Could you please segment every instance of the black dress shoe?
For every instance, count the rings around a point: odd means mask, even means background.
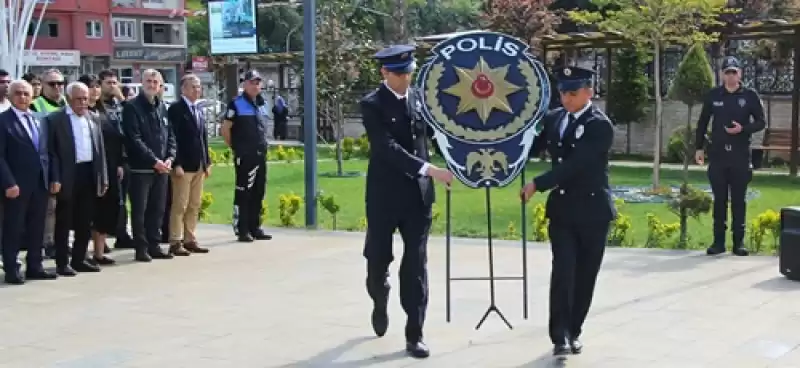
[[[553,350],[553,355],[556,356],[564,356],[570,354],[572,350],[570,345],[566,343],[562,343],[564,344],[555,344]]]
[[[375,303],[373,309],[371,317],[371,321],[373,329],[375,333],[378,337],[383,337],[387,331],[389,322],[387,310],[387,302],[381,303]]]
[[[154,247],[149,250],[148,251],[149,256],[153,259],[171,259],[174,257],[170,254],[166,253],[159,247]]]
[[[580,340],[576,338],[577,339],[572,339],[569,344],[571,349],[572,354],[580,354],[582,351],[583,345]]]
[[[89,262],[85,260],[81,260],[83,261],[71,262],[70,266],[74,271],[81,272],[100,272],[100,268],[96,265],[94,265]]]
[[[99,266],[103,266],[114,265],[116,262],[112,259],[103,255],[104,256],[97,257],[95,256],[91,258],[90,262],[94,264]]]
[[[725,246],[723,245],[717,245],[715,244],[708,248],[707,249],[706,254],[709,255],[717,255],[725,252]]]
[[[67,277],[73,277],[77,275],[77,273],[72,267],[67,265],[68,266],[60,266],[56,268],[56,271],[57,275]]]
[[[6,273],[5,276],[5,282],[9,284],[16,285],[21,285],[25,283],[25,279],[22,274],[18,271],[14,271],[16,272]]]
[[[40,269],[26,270],[25,275],[26,280],[52,280],[58,278],[57,274],[45,270],[41,268]]]
[[[134,256],[135,261],[140,262],[151,262],[153,258],[149,255],[147,251],[143,250],[139,250],[137,249],[135,253],[135,258]]]
[[[732,254],[736,255],[737,256],[748,256],[749,254],[748,250],[743,247],[734,247],[732,250]]]
[[[256,240],[271,240],[272,238],[271,234],[267,234],[261,230],[259,230],[251,233],[252,238]]]
[[[252,236],[248,234],[243,234],[245,235],[240,235],[237,237],[237,241],[240,242],[253,242],[254,240]]]
[[[411,356],[415,358],[428,358],[430,354],[429,350],[425,343],[421,341],[416,342],[406,342],[406,352]]]

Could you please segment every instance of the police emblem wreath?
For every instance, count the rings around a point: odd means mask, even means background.
[[[470,187],[502,187],[514,180],[524,167],[535,136],[541,129],[539,122],[549,106],[550,84],[544,66],[527,53],[528,45],[508,35],[491,32],[470,32],[446,40],[436,45],[432,50],[433,55],[420,69],[415,81],[423,102],[423,117],[434,130],[434,137],[450,169],[461,182]]]

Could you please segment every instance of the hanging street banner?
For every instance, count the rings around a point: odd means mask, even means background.
[[[461,182],[472,188],[503,187],[513,181],[525,167],[535,137],[542,129],[540,121],[548,109],[551,90],[550,81],[542,64],[528,53],[529,46],[514,37],[499,33],[478,31],[459,35],[441,42],[432,49],[433,55],[420,69],[416,79],[417,92],[421,95],[423,115],[434,131],[434,137],[450,169]]]

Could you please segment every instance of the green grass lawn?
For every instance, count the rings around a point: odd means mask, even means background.
[[[337,228],[341,230],[363,230],[365,177],[341,178],[320,177],[318,181],[319,189],[326,194],[333,194],[341,208],[337,221]],[[481,237],[486,236],[485,191],[470,189],[456,182],[452,190],[452,230],[454,236]],[[777,210],[787,205],[800,204],[800,191],[794,189],[798,181],[782,176],[755,176],[750,188],[759,191],[758,197],[748,203],[748,219],[754,218],[757,214],[770,209]],[[304,173],[303,162],[292,163],[279,162],[269,163],[267,192],[268,226],[279,226],[278,207],[280,194],[292,193],[304,196]],[[496,237],[513,237],[509,230],[510,226],[520,232],[519,182],[505,188],[493,190],[492,195],[493,232]],[[233,167],[228,166],[216,166],[206,185],[206,190],[214,195],[214,202],[209,209],[210,215],[208,221],[214,223],[230,223],[234,185]],[[632,241],[635,246],[641,246],[647,238],[648,230],[646,217],[648,213],[653,213],[666,223],[675,223],[679,219],[663,204],[626,204],[623,212],[632,218]],[[611,172],[612,185],[649,185],[651,173],[650,168],[626,168],[614,167]],[[690,248],[704,248],[711,242],[711,215],[705,215],[697,221],[689,219]],[[438,187],[438,200],[434,208],[434,213],[440,213],[433,226],[433,234],[443,234],[445,225],[444,206],[444,191]],[[662,170],[662,185],[677,185],[682,175],[679,171]],[[345,161],[344,167],[346,171],[366,171],[366,161],[362,160]],[[528,179],[546,169],[547,163],[530,163],[526,170]],[[319,216],[321,227],[331,229],[333,219],[320,207]],[[691,172],[691,182],[696,185],[707,185],[705,172]],[[334,172],[337,164],[331,161],[318,162],[319,173]],[[536,194],[528,209],[546,200],[546,194]],[[302,205],[295,218],[300,227],[304,222],[304,209]],[[528,214],[528,234],[532,233],[532,209]],[[663,247],[672,247],[677,239],[670,239]]]

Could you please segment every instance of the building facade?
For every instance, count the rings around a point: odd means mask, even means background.
[[[52,68],[60,69],[65,75],[76,77],[82,73],[96,73],[109,65],[113,51],[110,25],[109,21],[110,5],[109,1],[75,0],[41,0],[37,5],[28,32],[26,48],[24,55],[29,72],[39,73]]]
[[[110,30],[112,35],[113,49],[109,66],[117,72],[123,83],[141,83],[141,73],[146,69],[152,68],[160,71],[167,83],[176,84],[182,74],[187,58],[187,47],[186,26],[184,14],[185,0],[111,0]]]

